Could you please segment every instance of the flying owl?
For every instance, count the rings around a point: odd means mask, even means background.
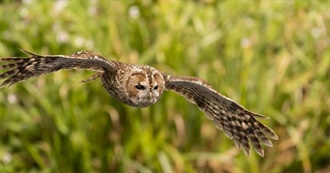
[[[206,82],[196,77],[174,76],[167,74],[147,65],[139,65],[129,64],[107,59],[95,53],[88,51],[80,51],[71,55],[39,55],[23,50],[22,51],[31,57],[27,58],[17,57],[0,58],[0,70],[9,69],[0,75],[0,80],[5,79],[0,88],[7,85],[10,86],[18,82],[34,77],[64,69],[73,69],[90,70],[95,72],[95,74],[82,82],[86,82],[101,78],[103,86],[110,95],[120,101],[128,105],[136,107],[146,107],[156,103],[162,95],[164,90],[172,90],[198,106],[200,110],[206,113],[208,119],[212,120],[217,128],[224,131],[227,136],[234,141],[237,148],[242,148],[246,155],[249,155],[250,149],[249,140],[255,150],[260,156],[264,156],[264,151],[261,145],[261,141],[266,146],[272,147],[272,143],[269,138],[276,140],[278,139],[277,135],[268,127],[255,119],[258,118],[268,118],[252,112],[246,109],[234,101],[220,94]]]

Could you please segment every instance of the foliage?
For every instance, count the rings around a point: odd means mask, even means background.
[[[90,76],[91,72],[62,71],[26,81],[8,88],[1,88],[0,101],[0,172],[167,172],[329,172],[330,131],[329,126],[330,89],[329,78],[330,73],[329,26],[329,1],[206,1],[156,1],[59,1],[33,0],[15,1],[6,0],[0,3],[0,57],[23,56],[19,48],[42,54],[70,54],[83,49],[92,50],[112,59],[130,63],[147,64],[170,74],[197,76],[206,80],[222,93],[234,99],[252,111],[271,117],[271,119],[261,121],[275,130],[281,140],[274,142],[274,148],[266,148],[265,157],[261,158],[254,152],[248,157],[240,150],[236,149],[234,143],[213,125],[198,108],[174,93],[165,92],[162,99],[155,105],[142,109],[127,106],[110,97],[103,88],[100,81],[78,84],[79,81]]]

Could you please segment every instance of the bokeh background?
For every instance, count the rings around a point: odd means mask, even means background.
[[[273,141],[274,147],[265,149],[265,158],[260,157],[253,150],[248,157],[240,150],[236,149],[234,143],[213,125],[198,108],[173,92],[166,92],[157,104],[141,109],[127,106],[110,97],[103,88],[100,80],[82,84],[77,83],[90,76],[93,72],[81,71],[63,71],[28,80],[10,87],[0,88],[0,172],[178,172],[251,172],[255,173],[300,172],[314,172],[321,173],[330,172],[330,130],[329,125],[330,89],[330,62],[329,39],[330,1],[304,0],[272,0],[252,1],[248,0],[206,1],[146,1],[74,0],[69,1],[33,0],[2,0],[0,4],[0,57],[26,56],[18,49],[22,48],[40,54],[71,54],[80,50],[92,50],[110,59],[135,64],[147,64],[170,74],[195,76],[205,79],[218,91],[240,103],[250,110],[268,116],[271,120],[260,120],[278,133],[279,141]]]

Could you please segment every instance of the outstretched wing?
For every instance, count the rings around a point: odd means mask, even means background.
[[[220,94],[204,81],[198,78],[192,77],[182,77],[166,76],[167,78],[165,86],[167,90],[172,90],[176,92],[198,106],[202,111],[206,113],[207,117],[214,122],[217,128],[224,131],[229,138],[233,139],[237,148],[242,148],[246,155],[249,155],[250,149],[249,139],[250,140],[255,150],[259,155],[264,156],[264,151],[260,142],[261,141],[267,146],[272,147],[272,142],[267,138],[269,137],[276,140],[278,139],[277,135],[270,128],[256,120],[256,117],[267,118],[267,117],[257,114],[247,110],[234,101]]]
[[[106,59],[101,56],[89,51],[81,51],[76,53],[69,56],[63,55],[39,55],[23,50],[21,51],[31,56],[29,58],[15,57],[4,58],[0,58],[0,70],[5,69],[9,69],[9,70],[0,74],[0,79],[6,79],[0,86],[0,88],[6,85],[10,85],[9,86],[32,77],[36,77],[45,74],[57,71],[63,69],[84,69],[98,72],[93,77],[82,82],[96,79],[100,74],[107,70],[111,72],[115,72],[116,68],[112,62]]]

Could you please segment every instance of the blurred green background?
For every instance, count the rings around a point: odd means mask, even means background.
[[[173,92],[165,92],[158,103],[147,108],[140,109],[127,106],[110,97],[103,88],[100,80],[84,84],[77,83],[94,73],[83,71],[63,71],[28,80],[10,87],[0,88],[0,172],[167,172],[251,172],[255,173],[298,172],[330,172],[330,130],[329,125],[330,89],[330,52],[329,47],[330,1],[302,0],[293,1],[275,0],[251,1],[247,0],[209,1],[131,1],[89,0],[79,1],[23,0],[5,0],[0,2],[0,57],[25,56],[18,48],[22,48],[40,54],[71,54],[80,50],[92,50],[110,59],[136,64],[147,64],[170,74],[195,76],[205,79],[221,93],[237,101],[250,110],[270,117],[270,120],[261,120],[278,134],[280,140],[274,142],[274,147],[265,149],[265,157],[261,158],[253,150],[249,157],[235,147],[234,143],[213,125],[198,108]]]

